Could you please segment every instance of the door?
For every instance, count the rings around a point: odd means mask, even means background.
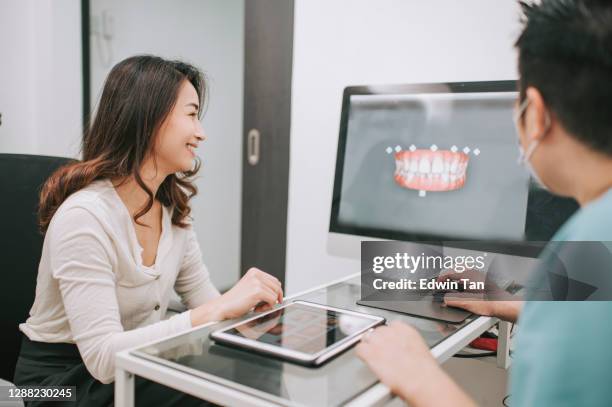
[[[294,0],[257,0],[245,2],[245,74],[243,156],[242,236],[241,269],[243,274],[250,267],[257,267],[277,277],[284,283],[285,279],[285,264],[290,135],[291,92]]]

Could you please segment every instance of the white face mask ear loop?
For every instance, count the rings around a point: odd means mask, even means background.
[[[541,138],[533,141],[529,146],[526,152],[525,153],[525,160],[529,161],[534,151],[541,141]],[[545,118],[545,126],[544,131],[542,137],[543,137],[547,134],[551,127],[551,121],[549,112],[547,110]]]
[[[519,122],[521,119],[530,101],[527,97],[520,104],[514,113],[513,118],[514,125],[517,132],[518,133],[519,126]],[[519,155],[517,158],[517,164],[522,164],[525,159],[525,152],[522,147],[520,142],[521,141],[517,139],[519,151]]]
[[[540,139],[537,139],[532,142],[531,142],[526,151],[523,160],[528,162],[529,161],[530,161],[532,155],[539,144],[540,143]]]
[[[513,120],[516,126],[518,127],[518,123],[527,107],[530,101],[526,98],[519,106],[514,115]]]

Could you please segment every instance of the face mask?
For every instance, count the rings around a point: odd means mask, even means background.
[[[528,145],[526,152],[519,141],[518,142],[519,155],[517,163],[525,168],[537,184],[542,188],[546,190],[548,189],[539,176],[531,164],[530,159],[541,140],[537,139]],[[526,109],[529,103],[529,99],[522,102],[515,114],[513,120],[518,133],[518,122]]]

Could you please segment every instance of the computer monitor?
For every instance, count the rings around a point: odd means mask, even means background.
[[[353,86],[344,88],[329,231],[328,250],[331,254],[359,258],[361,240],[383,239],[405,241],[453,242],[459,248],[462,242],[479,242],[478,250],[532,257],[539,255],[543,242],[547,241],[578,207],[574,200],[554,196],[538,185],[518,162],[518,141],[512,118],[514,105],[518,95],[516,81],[473,82],[382,86]]]

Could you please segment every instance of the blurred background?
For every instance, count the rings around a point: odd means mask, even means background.
[[[514,41],[519,29],[518,6],[514,0],[441,0],[419,1],[391,0],[49,0],[0,0],[0,153],[48,155],[78,158],[83,124],[96,107],[104,79],[113,65],[128,56],[147,53],[190,61],[206,72],[210,86],[209,101],[203,123],[209,138],[200,150],[203,165],[197,183],[201,193],[193,200],[193,214],[204,257],[217,287],[229,288],[249,266],[257,266],[281,278],[289,294],[359,271],[358,260],[331,256],[326,249],[342,94],[347,85],[516,79]]]

